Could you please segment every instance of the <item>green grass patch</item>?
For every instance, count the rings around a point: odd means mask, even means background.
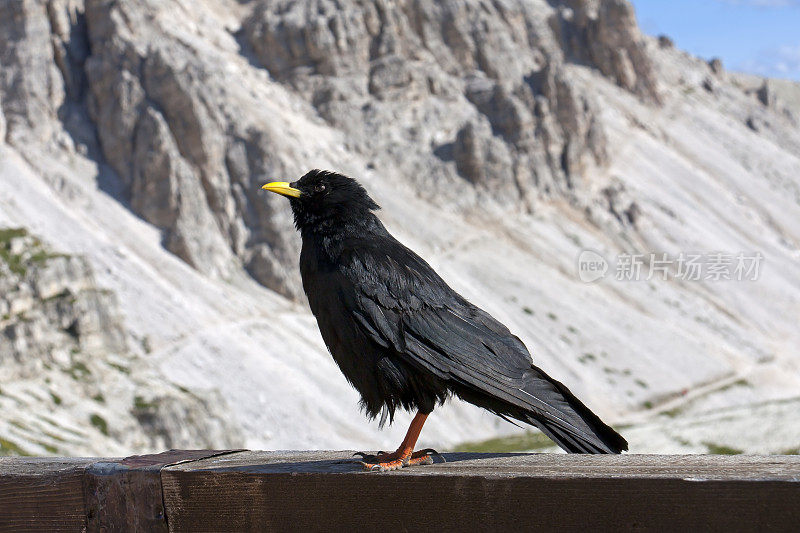
[[[743,450],[738,449],[723,445],[716,444],[711,442],[703,442],[707,449],[709,454],[722,455],[738,455],[744,453]]]
[[[91,375],[91,371],[83,362],[77,361],[73,361],[70,367],[66,370],[74,380],[83,380]]]
[[[13,239],[26,236],[28,232],[23,228],[4,228],[0,230],[0,260],[6,263],[11,271],[16,274],[21,276],[25,274],[26,270],[22,261],[22,257],[11,253],[10,248],[10,243]]]
[[[0,231],[0,244],[7,245],[13,238],[23,237],[28,234],[26,228],[2,228]]]
[[[60,254],[52,253],[45,249],[40,241],[34,238],[26,243],[26,248],[21,254],[12,254],[10,244],[13,239],[27,236],[28,232],[23,228],[4,228],[0,230],[0,260],[7,264],[10,270],[14,273],[20,276],[24,276],[27,272],[27,267],[31,265],[35,265],[43,263],[55,257],[69,257],[64,254]]]
[[[64,288],[63,290],[56,294],[50,296],[42,300],[45,302],[53,301],[56,300],[71,296],[72,294],[68,288]]]
[[[0,247],[0,259],[7,264],[12,273],[22,276],[26,275],[26,269],[23,264],[20,256],[11,254],[9,250],[5,247]]]
[[[36,443],[44,448],[46,452],[52,455],[57,455],[58,453],[58,449],[57,447],[47,443],[40,442],[36,442]]]
[[[102,393],[98,393],[93,396],[92,397],[93,400],[99,403],[104,404],[106,401],[104,396]]]
[[[65,257],[69,257],[68,255],[59,253],[52,253],[45,250],[38,250],[32,254],[29,259],[31,263],[41,264],[46,262],[51,259]]]
[[[731,389],[737,387],[753,387],[746,379],[742,378],[717,389],[715,392],[723,392]]]
[[[58,442],[59,442],[63,443],[68,441],[67,440],[61,436],[51,432],[43,432],[44,435]]]
[[[95,413],[90,416],[90,423],[103,434],[107,436],[109,435],[107,421],[101,416]]]
[[[796,448],[791,448],[784,450],[779,453],[782,455],[800,455],[800,447],[794,447]]]
[[[58,395],[54,393],[51,390],[50,394],[51,398],[53,401],[55,405],[61,405],[62,403],[62,398]]]
[[[649,388],[648,384],[642,380],[640,379],[636,379],[634,382],[640,387],[644,389],[645,389]]]
[[[30,456],[31,454],[27,452],[20,447],[14,443],[6,439],[0,437],[0,456]]]
[[[134,396],[134,409],[142,411],[149,411],[155,409],[158,405],[158,401],[154,400],[150,401],[145,400],[142,396]]]
[[[679,406],[672,409],[660,413],[670,418],[674,418],[678,416],[684,411],[685,407],[686,406]]]
[[[467,452],[485,452],[502,453],[526,451],[543,449],[556,446],[554,442],[542,433],[529,431],[523,434],[489,439],[484,441],[470,442],[459,444],[452,451]]]
[[[127,367],[116,363],[108,362],[108,365],[112,368],[113,368],[122,373],[127,375],[130,374],[130,368]]]
[[[526,314],[530,315],[534,315],[534,311],[529,307],[526,306],[522,308],[522,311]]]
[[[557,315],[551,312],[547,312],[547,317],[554,321],[557,321],[558,319]]]

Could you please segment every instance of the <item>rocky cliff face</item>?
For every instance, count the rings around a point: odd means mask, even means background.
[[[31,377],[41,371],[45,365],[52,365],[57,359],[66,364],[72,355],[85,351],[106,351],[117,353],[126,351],[125,332],[115,312],[116,304],[112,294],[97,289],[93,282],[88,264],[80,258],[53,254],[42,247],[41,243],[21,228],[0,231],[0,254],[3,258],[0,281],[0,312],[3,318],[3,336],[7,343],[3,353],[3,364],[17,366],[20,377]]]
[[[26,227],[50,247],[15,237],[11,265],[28,265],[28,274],[4,269],[4,362],[46,406],[50,381],[78,356],[94,376],[109,371],[122,387],[112,411],[122,422],[107,426],[122,450],[196,441],[234,444],[240,433],[258,447],[389,445],[397,435],[364,429],[352,392],[341,382],[305,309],[296,266],[299,243],[285,202],[258,190],[265,179],[295,178],[314,166],[339,170],[359,177],[384,207],[383,216],[392,230],[428,258],[454,286],[518,331],[544,366],[569,382],[604,414],[626,420],[645,417],[680,393],[756,372],[747,401],[775,399],[800,379],[785,358],[798,336],[788,318],[797,312],[796,266],[800,140],[797,85],[738,76],[641,34],[626,0],[393,1],[267,0],[233,1],[27,0],[0,4],[0,227]],[[759,285],[664,282],[582,284],[574,273],[576,257],[587,247],[606,254],[690,250],[763,251],[771,272]],[[428,430],[435,444],[508,430],[469,408],[454,407]],[[89,386],[75,388],[73,426],[102,436],[80,404],[107,380]],[[143,372],[110,372],[104,360]],[[73,441],[58,450],[86,450]]]
[[[576,62],[588,65],[646,101],[658,101],[657,84],[630,6],[625,2],[422,2],[320,2],[263,2],[243,24],[243,38],[257,60],[279,81],[290,84],[332,125],[345,132],[352,148],[368,157],[374,169],[399,168],[420,186],[434,185],[451,202],[464,197],[468,189],[488,190],[506,203],[533,209],[537,198],[553,195],[590,201],[578,183],[588,167],[607,163],[607,144],[590,88],[573,77],[565,66]],[[416,147],[412,150],[398,150],[396,145]]]
[[[258,2],[238,8],[240,29],[197,27],[194,35],[184,35],[169,20],[182,8],[156,2],[54,1],[7,4],[4,19],[8,31],[3,64],[8,65],[4,109],[10,121],[8,139],[21,145],[31,134],[85,153],[107,165],[106,185],[138,215],[162,230],[165,247],[204,273],[225,278],[241,263],[259,283],[293,298],[300,295],[294,263],[298,248],[283,207],[258,195],[257,184],[268,176],[296,176],[305,169],[298,140],[287,139],[260,95],[236,88],[236,72],[227,56],[202,45],[203,38],[237,50],[298,93],[333,127],[343,132],[348,151],[357,153],[379,171],[390,168],[421,186],[434,185],[449,202],[468,198],[473,189],[488,190],[504,203],[532,210],[539,197],[557,195],[589,205],[595,200],[578,183],[589,167],[607,163],[607,144],[590,88],[569,74],[565,64],[585,63],[644,100],[658,101],[657,82],[627,2],[440,2]],[[54,121],[64,123],[64,132],[53,128]]]
[[[128,344],[128,335],[113,292],[98,288],[90,266],[84,258],[54,253],[23,228],[8,228],[0,230],[0,405],[4,415],[0,421],[0,452],[37,454],[78,453],[103,454],[133,448],[191,447],[201,443],[210,447],[224,441],[231,445],[241,438],[221,415],[222,402],[211,397],[201,400],[187,391],[160,382],[147,362],[131,353]]]

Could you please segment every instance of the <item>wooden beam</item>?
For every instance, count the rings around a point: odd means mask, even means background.
[[[165,508],[163,502],[160,472],[164,467],[221,455],[233,452],[228,450],[219,451],[201,450],[172,450],[156,454],[130,457],[120,460],[96,461],[86,468],[84,483],[87,531],[118,531],[125,530],[144,531],[156,533],[168,531]]]
[[[85,530],[213,531],[427,529],[440,531],[517,529],[582,530],[602,528],[618,530],[795,530],[800,522],[800,456],[665,456],[647,455],[591,456],[552,454],[443,454],[445,462],[387,473],[364,472],[348,452],[241,452],[177,451],[120,460],[42,458],[38,459],[0,458],[0,530]]]
[[[85,469],[93,461],[89,459],[55,458],[16,458],[0,457],[0,531],[79,531],[84,527],[86,514],[83,493],[83,482]]]

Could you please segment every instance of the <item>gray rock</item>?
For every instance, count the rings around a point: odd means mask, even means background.
[[[96,286],[88,263],[82,258],[52,253],[24,230],[12,229],[0,229],[0,252],[3,258],[0,262],[1,309],[4,310],[0,337],[5,339],[0,350],[0,366],[13,365],[18,376],[30,377],[46,362],[53,363],[53,352],[63,349],[93,353],[119,353],[127,351],[127,339],[113,294]]]
[[[538,197],[563,194],[572,202],[591,202],[577,186],[587,165],[605,164],[605,136],[590,90],[572,73],[572,63],[587,65],[648,102],[658,101],[657,84],[630,6],[624,1],[595,2],[571,0],[551,7],[543,3],[417,2],[408,6],[351,1],[284,2],[256,2],[236,36],[240,49],[308,101],[326,121],[340,129],[353,149],[375,161],[375,165],[409,176],[438,176],[452,184],[444,189],[454,203],[466,201],[465,187],[489,187],[501,202],[529,206]],[[165,247],[203,273],[228,279],[241,267],[262,284],[295,300],[302,296],[295,264],[298,244],[282,204],[257,194],[263,176],[298,175],[308,167],[268,114],[258,110],[257,99],[233,89],[225,70],[230,64],[209,54],[197,43],[168,33],[168,5],[152,1],[54,0],[43,5],[34,2],[3,6],[8,40],[0,46],[0,63],[9,66],[0,77],[0,99],[13,145],[23,147],[22,135],[55,136],[50,129],[62,114],[71,137],[59,138],[69,149],[91,154],[114,169],[110,188],[140,216],[162,230]],[[440,159],[430,135],[449,130],[453,160]]]
[[[27,1],[23,2],[0,2],[0,32],[4,36],[0,43],[0,97],[7,130],[6,135],[9,141],[22,143],[36,139],[51,139],[55,132],[54,128],[57,108],[63,103],[66,96],[64,82],[58,70],[51,39],[52,29],[47,6],[44,2]],[[67,2],[56,2],[63,5]]]
[[[770,85],[769,80],[764,80],[763,84],[760,87],[756,92],[756,96],[761,104],[767,107],[775,107],[777,99],[773,89]]]
[[[178,394],[170,393],[148,397],[136,396],[133,408],[131,412],[142,428],[149,441],[148,446],[153,449],[224,448],[234,448],[242,446],[243,439],[240,430],[229,417],[219,416],[218,406],[225,403],[218,393],[213,392],[201,397],[189,393]]]
[[[5,117],[3,111],[2,98],[2,94],[0,94],[0,140],[4,140],[6,135],[6,126]]]
[[[4,388],[18,382],[27,383],[24,397],[15,396],[18,416],[6,412],[0,421],[12,420],[22,439],[35,442],[54,441],[44,450],[53,453],[66,445],[65,453],[75,448],[69,442],[76,434],[60,427],[38,430],[26,424],[35,414],[58,411],[61,422],[83,425],[86,431],[100,432],[95,436],[100,451],[106,438],[129,443],[139,449],[204,446],[212,447],[241,445],[238,426],[219,413],[226,403],[213,391],[198,394],[152,379],[149,364],[132,354],[129,336],[114,293],[97,286],[91,267],[82,257],[55,254],[23,229],[0,228],[0,374]],[[87,408],[95,411],[89,418],[80,418]],[[149,401],[141,400],[144,396],[155,398]]]
[[[215,91],[224,91],[229,81],[201,61],[190,48],[176,40],[164,40],[152,18],[158,4],[88,2],[86,14],[89,41],[97,52],[86,60],[91,117],[97,127],[104,155],[121,179],[125,195],[136,213],[163,230],[165,246],[197,269],[219,277],[229,278],[240,262],[259,282],[291,298],[299,295],[298,277],[281,258],[298,248],[294,240],[272,236],[271,216],[263,216],[263,196],[257,196],[257,184],[265,173],[283,175],[282,166],[265,155],[276,151],[270,147],[271,138],[252,126],[250,108],[242,102],[228,102]],[[122,19],[135,20],[139,30],[135,33],[120,25]],[[270,256],[266,263],[257,259],[266,254]]]
[[[612,2],[598,10],[587,3],[572,2],[568,12],[523,2],[495,3],[490,6],[471,2],[416,3],[413,9],[354,2],[341,5],[323,0],[315,3],[261,2],[244,25],[244,33],[258,60],[279,80],[285,80],[308,99],[328,121],[347,132],[349,138],[383,166],[400,167],[406,175],[459,175],[469,183],[514,193],[498,196],[507,203],[524,203],[537,195],[566,194],[575,199],[572,189],[588,162],[602,165],[605,159],[605,138],[589,91],[572,77],[566,65],[572,61],[587,63],[646,100],[657,100],[656,83],[631,11],[625,3]],[[424,143],[418,131],[456,130],[450,144],[432,146],[432,153],[403,151],[401,160],[388,160],[381,140],[397,134],[396,124],[409,125],[402,142],[411,147]],[[440,146],[451,146],[455,165],[451,167]],[[451,187],[453,202],[464,196]],[[487,121],[491,128],[477,127]],[[469,117],[464,121],[453,120],[460,116]],[[492,175],[491,184],[483,177]]]

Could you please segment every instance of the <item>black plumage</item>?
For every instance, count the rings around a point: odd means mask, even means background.
[[[625,440],[580,402],[567,388],[534,365],[526,347],[505,326],[455,292],[423,259],[395,239],[385,228],[373,211],[379,208],[357,181],[339,174],[313,170],[294,183],[267,184],[263,188],[289,196],[296,226],[303,237],[300,264],[303,286],[325,342],[345,377],[359,392],[367,414],[391,420],[396,409],[416,410],[425,415],[453,395],[507,418],[535,425],[569,453],[617,453],[628,448]]]

